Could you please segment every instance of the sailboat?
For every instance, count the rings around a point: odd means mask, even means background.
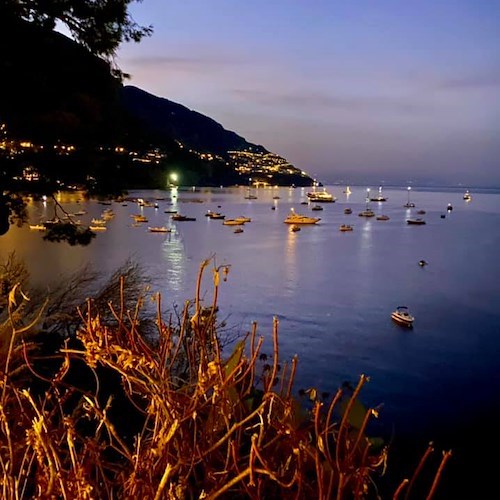
[[[378,196],[371,198],[370,197],[370,201],[379,202],[383,202],[387,201],[387,199],[386,197],[382,195],[382,186],[380,186],[378,192]]]
[[[411,188],[409,185],[407,189],[408,193],[408,200],[406,204],[403,206],[406,208],[414,208],[415,206],[416,205],[412,202],[410,202],[410,196]]]
[[[250,186],[248,186],[247,191],[247,193],[244,198],[247,199],[255,199],[259,198],[252,192],[252,190]]]
[[[371,217],[375,216],[375,214],[373,210],[369,207],[369,203],[371,199],[369,195],[369,189],[367,189],[366,203],[366,207],[365,210],[364,210],[358,214],[361,217]]]

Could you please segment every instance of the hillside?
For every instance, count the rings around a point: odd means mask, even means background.
[[[252,144],[212,119],[175,102],[155,96],[136,87],[124,86],[107,62],[96,57],[64,35],[17,19],[0,16],[0,129],[8,140],[0,150],[1,170],[11,178],[19,175],[28,164],[50,181],[81,182],[90,176],[101,182],[116,184],[115,168],[121,169],[119,179],[128,186],[161,187],[160,181],[174,164],[186,171],[183,179],[186,183],[211,185],[247,183],[250,176],[270,183],[310,185],[313,181],[279,156],[270,154],[263,146]],[[131,161],[150,158],[153,153],[158,161],[147,171]],[[246,151],[250,149],[259,159],[240,157],[235,161],[227,151]],[[70,144],[74,153],[62,155],[53,149]],[[252,171],[254,163],[270,165],[269,170]],[[32,142],[28,152],[21,147],[22,142]],[[115,150],[120,150],[119,156],[114,155]]]
[[[167,137],[173,137],[190,148],[200,152],[209,152],[220,155],[225,155],[230,150],[243,150],[251,148],[255,151],[264,153],[268,151],[262,146],[250,143],[234,132],[224,129],[222,125],[202,114],[167,99],[155,96],[143,90],[133,86],[125,86],[121,89],[122,101],[125,108],[134,116],[147,124],[150,130],[159,135]]]

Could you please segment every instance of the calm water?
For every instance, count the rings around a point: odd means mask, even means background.
[[[141,262],[156,279],[165,305],[181,304],[193,295],[199,263],[214,254],[218,264],[231,264],[227,283],[222,283],[219,303],[222,316],[228,316],[227,323],[237,332],[245,333],[256,320],[261,334],[270,339],[273,315],[279,317],[282,360],[299,354],[298,388],[313,386],[332,393],[345,379],[355,383],[362,372],[372,377],[363,394],[364,401],[371,405],[383,404],[382,421],[398,435],[420,435],[424,441],[434,440],[437,448],[456,448],[455,464],[449,467],[449,477],[461,467],[480,461],[475,455],[484,443],[499,443],[494,436],[500,401],[500,268],[497,257],[500,246],[500,191],[472,191],[472,202],[462,200],[463,190],[411,190],[411,200],[417,207],[409,210],[402,207],[409,199],[405,188],[385,188],[386,202],[369,204],[377,214],[388,214],[390,221],[368,220],[357,215],[365,206],[366,187],[352,187],[348,197],[338,185],[327,189],[339,198],[335,204],[323,204],[324,211],[312,212],[310,206],[299,204],[306,199],[306,189],[258,189],[256,200],[246,200],[244,188],[181,192],[171,201],[159,199],[159,209],[112,203],[116,216],[87,248],[44,242],[40,233],[14,227],[0,239],[0,258],[4,258],[13,249],[28,262],[34,282],[46,283],[89,262],[105,272],[114,270],[129,257]],[[321,217],[321,222],[293,234],[283,221],[292,206],[299,212]],[[252,218],[241,234],[234,234],[234,228],[203,216],[208,210],[221,211],[228,218],[244,215]],[[416,318],[413,330],[400,327],[389,318],[396,305],[408,305]],[[86,208],[89,214],[79,217],[84,223],[99,215],[105,207],[96,202],[64,203],[68,212]],[[31,223],[54,216],[52,207],[37,202],[30,206]],[[165,209],[176,209],[181,213],[198,218],[195,222],[172,222]],[[405,220],[419,209],[425,209],[425,226],[408,226]],[[150,220],[142,227],[131,227],[131,214],[143,212]],[[152,200],[171,196],[171,192],[130,192]],[[157,234],[147,232],[147,226],[172,226],[173,233]],[[340,223],[352,224],[355,231],[346,233],[338,231]],[[422,269],[417,263],[423,258],[430,264]],[[343,208],[352,207],[353,215],[344,215]],[[454,211],[446,212],[447,203],[451,203]],[[467,480],[471,484],[475,479],[474,472]],[[203,285],[209,296],[209,282]]]

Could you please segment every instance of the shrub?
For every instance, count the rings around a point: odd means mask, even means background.
[[[363,408],[357,397],[368,378],[362,376],[352,394],[341,388],[329,401],[323,401],[314,388],[309,391],[310,409],[305,408],[293,394],[296,357],[281,367],[279,360],[278,322],[275,318],[273,330],[273,353],[268,364],[262,352],[263,338],[257,336],[257,325],[235,346],[231,356],[223,358],[217,323],[217,301],[220,279],[226,279],[229,268],[213,266],[213,301],[207,308],[200,299],[201,280],[212,260],[201,264],[194,302],[187,302],[178,322],[161,314],[161,296],[157,295],[156,336],[145,336],[141,324],[142,298],[132,310],[125,297],[125,280],[120,278],[118,304],[109,303],[106,319],[91,299],[78,309],[79,323],[76,337],[61,336],[61,347],[52,355],[29,349],[23,335],[40,321],[40,315],[25,325],[18,307],[27,299],[16,284],[8,296],[9,340],[0,354],[0,425],[1,443],[0,454],[2,498],[10,499],[27,497],[84,499],[139,498],[149,499],[172,498],[357,498],[377,495],[376,478],[385,469],[388,448],[366,435],[366,425],[377,411]],[[429,447],[411,481],[403,481],[393,496],[408,492],[431,451]],[[442,467],[450,456],[445,453],[429,495],[433,495]]]

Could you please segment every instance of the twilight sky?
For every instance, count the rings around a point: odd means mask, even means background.
[[[213,118],[226,128],[285,157],[294,164],[325,183],[408,183],[500,186],[500,0],[255,0],[247,2],[232,0],[145,0],[132,6],[131,13],[137,23],[154,26],[154,35],[138,44],[126,44],[119,51],[117,62],[123,71],[132,74],[129,83],[158,96],[167,98]]]

